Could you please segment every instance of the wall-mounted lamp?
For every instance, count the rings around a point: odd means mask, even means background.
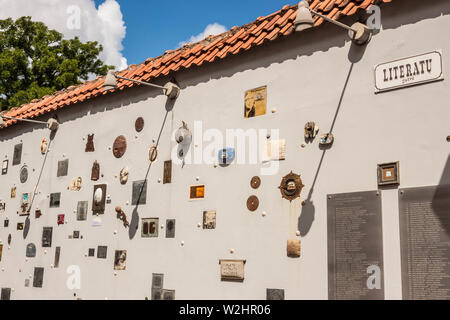
[[[110,70],[107,74],[104,82],[103,87],[105,90],[109,90],[117,88],[117,79],[120,79],[130,81],[144,85],[153,87],[158,88],[163,90],[165,95],[171,99],[175,99],[179,96],[180,92],[180,88],[175,84],[169,81],[165,86],[161,86],[154,84],[137,80],[119,76],[115,74],[114,70]]]
[[[345,29],[349,31],[348,32],[349,36],[355,44],[361,45],[365,44],[369,42],[372,36],[372,30],[365,25],[359,22],[355,23],[350,27],[342,23],[329,18],[321,14],[316,12],[309,7],[309,3],[305,0],[299,3],[299,7],[297,16],[294,24],[297,32],[310,28],[314,26],[314,21],[312,15],[315,15],[320,17],[327,21]]]
[[[4,120],[2,119],[15,120],[25,122],[35,123],[42,124],[46,125],[48,129],[52,131],[56,131],[59,127],[59,124],[57,120],[52,118],[50,118],[47,122],[34,120],[28,119],[24,119],[12,117],[4,116],[5,115],[0,115],[0,128],[4,127]]]

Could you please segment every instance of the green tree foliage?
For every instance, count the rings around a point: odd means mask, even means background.
[[[98,57],[103,48],[96,42],[82,43],[78,37],[69,40],[63,39],[63,35],[55,30],[50,30],[44,23],[31,21],[31,17],[21,17],[15,21],[10,18],[5,20],[0,20],[0,110],[9,109],[70,86],[78,84],[88,79],[90,75],[105,75],[112,66],[105,65]]]

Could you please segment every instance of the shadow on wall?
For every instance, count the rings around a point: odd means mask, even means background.
[[[447,234],[450,234],[450,225],[449,221],[450,217],[450,155],[449,155],[445,166],[438,186],[432,200],[432,206],[433,210],[439,219],[446,230]]]
[[[139,227],[139,214],[138,210],[143,191],[146,187],[148,179],[153,162],[150,162],[144,179],[141,180],[146,181],[142,186],[137,200],[137,203],[133,211],[131,221],[129,227],[129,239],[133,239],[135,236]],[[165,106],[166,113],[160,130],[156,144],[156,149],[160,142],[161,136],[164,128],[167,121],[168,115],[173,109],[175,105],[176,100],[167,98]]]
[[[321,158],[317,169],[315,175],[314,179],[309,192],[308,197],[304,206],[302,206],[302,210],[298,220],[298,229],[302,237],[306,236],[309,232],[315,218],[315,207],[312,201],[312,196],[314,189],[325,155],[329,148],[320,148],[323,150]],[[349,51],[348,58],[351,64],[338,102],[337,107],[329,133],[333,133],[334,128],[337,120],[338,115],[340,111],[348,84],[353,70],[354,64],[360,61],[365,52],[366,46],[360,46],[351,44],[352,45]]]

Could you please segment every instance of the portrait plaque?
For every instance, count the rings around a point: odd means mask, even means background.
[[[244,260],[220,260],[219,262],[220,266],[221,278],[222,281],[243,281],[244,279],[244,266],[246,261]]]
[[[262,87],[246,91],[245,93],[244,118],[250,118],[258,116],[265,115],[267,106],[267,85]]]
[[[14,146],[13,162],[13,166],[17,165],[21,163],[22,151],[22,144],[18,144]]]
[[[166,222],[166,238],[175,238],[175,226],[176,220],[174,219],[167,219]]]
[[[61,205],[60,204],[61,193],[53,193],[51,194],[50,195],[50,208],[57,208]]]
[[[97,251],[97,258],[106,259],[107,257],[107,246],[98,246]]]
[[[215,229],[216,227],[216,211],[210,210],[212,211],[204,211],[203,214],[203,229]]]
[[[117,137],[113,145],[113,153],[116,158],[120,158],[125,154],[127,146],[126,138],[122,135],[122,136]]]
[[[44,268],[40,267],[35,267],[34,270],[34,276],[33,283],[33,287],[42,288],[43,284]]]
[[[284,289],[267,289],[266,292],[266,299],[269,300],[284,300],[285,298],[285,294]]]
[[[51,247],[52,243],[52,232],[53,228],[51,227],[45,227],[43,228],[42,243],[42,247]]]
[[[106,201],[106,191],[107,185],[105,184],[101,184],[103,185],[95,185],[94,188],[93,195],[92,208],[93,214],[104,214],[105,207]]]
[[[143,180],[141,181],[137,181],[133,182],[132,193],[132,205],[145,204],[146,204],[147,186],[147,180]]]
[[[66,160],[58,161],[58,164],[57,177],[67,176],[68,172],[69,159],[64,159]]]
[[[36,256],[36,245],[35,247],[34,243],[29,243],[26,248],[26,257],[27,257],[31,258]]]
[[[1,288],[1,293],[0,300],[10,300],[11,290],[11,288]]]
[[[126,270],[126,263],[127,251],[125,250],[117,250],[115,251],[114,270]]]
[[[377,191],[329,195],[327,207],[328,223],[328,296],[329,300],[384,300],[384,288],[382,223],[381,194]],[[380,271],[378,275],[380,287],[369,286],[369,278],[372,272],[368,273],[373,267]]]
[[[399,190],[400,241],[401,247],[402,291],[404,300],[450,300],[450,185],[435,186],[403,189]]]

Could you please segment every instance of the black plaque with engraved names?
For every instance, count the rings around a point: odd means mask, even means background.
[[[403,189],[399,189],[399,206],[401,253],[402,284],[403,300],[450,300],[450,185],[442,185],[435,187],[424,187]]]
[[[379,191],[364,192],[330,195],[328,197],[328,291],[330,300],[384,300],[382,221],[381,195]]]

